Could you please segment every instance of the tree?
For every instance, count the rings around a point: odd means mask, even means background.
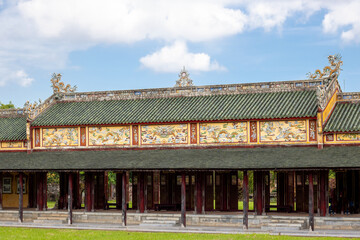
[[[11,100],[8,104],[4,104],[0,102],[0,109],[11,109],[15,108],[14,104],[12,104]]]

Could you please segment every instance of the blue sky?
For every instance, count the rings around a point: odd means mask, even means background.
[[[240,83],[307,79],[306,74],[327,65],[327,55],[341,53],[344,64],[339,80],[344,91],[360,91],[360,0],[336,0],[279,0],[275,1],[253,0],[164,1],[160,0],[147,1],[83,0],[0,0],[0,102],[5,103],[11,101],[18,107],[22,107],[27,100],[36,101],[40,98],[44,100],[52,94],[50,79],[53,72],[63,74],[63,82],[78,86],[78,91],[90,91],[169,87],[174,85],[182,66],[186,66],[195,85]]]

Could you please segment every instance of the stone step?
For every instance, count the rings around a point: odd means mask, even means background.
[[[294,220],[278,219],[271,219],[269,223],[291,223],[289,224],[294,223],[299,223],[301,224],[305,222],[304,220]]]
[[[37,220],[33,220],[33,223],[48,224],[63,224],[67,223],[67,220],[49,220],[41,219],[43,220],[35,219]]]
[[[143,219],[148,220],[155,220],[170,221],[179,221],[180,218],[178,217],[157,217],[147,216]]]
[[[274,231],[286,231],[301,230],[305,228],[305,224],[295,223],[290,224],[288,223],[269,223],[269,224],[261,226],[261,230]]]
[[[66,217],[57,217],[45,216],[43,217],[38,217],[37,220],[64,220],[68,218]]]
[[[168,221],[162,220],[143,220],[142,223],[149,224],[176,224],[180,222],[175,220],[173,221],[172,221],[166,220]]]

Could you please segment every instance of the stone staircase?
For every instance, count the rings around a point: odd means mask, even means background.
[[[37,216],[33,219],[33,223],[46,224],[63,224],[67,223],[68,214],[65,212],[39,212]]]
[[[308,225],[307,223],[307,219],[301,219],[291,218],[287,219],[281,218],[270,218],[269,221],[263,221],[263,223],[261,227],[261,230],[272,231],[287,231],[302,230],[307,229]]]
[[[180,226],[180,219],[179,217],[169,216],[160,216],[162,215],[156,216],[147,216],[143,218],[140,224],[140,226],[145,227],[173,227]]]

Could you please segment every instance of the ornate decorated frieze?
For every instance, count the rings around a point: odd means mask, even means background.
[[[309,141],[317,141],[317,131],[316,120],[309,120]]]
[[[255,121],[250,121],[250,142],[252,143],[256,143],[258,139],[257,134],[258,136],[257,131],[257,122]]]
[[[306,120],[297,120],[293,121],[260,121],[260,142],[268,143],[275,142],[306,142],[307,139]]]
[[[14,141],[10,142],[1,142],[0,146],[0,150],[4,150],[19,149],[25,149],[25,145],[24,142],[20,141]]]
[[[199,134],[200,144],[205,144],[228,143],[247,143],[247,122],[227,122],[225,123],[200,123],[199,128]]]
[[[197,144],[198,135],[197,132],[197,123],[191,123],[190,126],[190,143],[193,144]]]
[[[89,127],[89,146],[94,146],[115,145],[130,145],[130,126],[121,126],[111,127],[107,126],[105,127]]]
[[[188,144],[188,124],[173,124],[169,125],[141,125],[141,145],[157,145],[180,144]]]
[[[45,147],[54,147],[75,146],[79,146],[79,132],[77,127],[74,127],[70,128],[43,128],[42,131],[42,146]]]
[[[336,141],[360,141],[360,133],[337,133],[336,136]]]

